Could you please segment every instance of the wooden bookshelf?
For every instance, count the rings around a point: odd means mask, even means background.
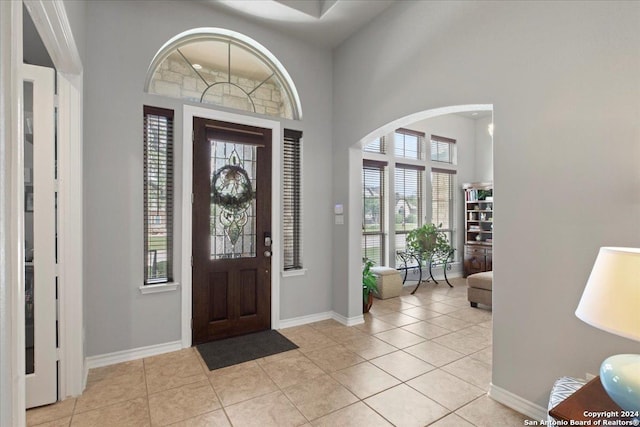
[[[464,270],[465,277],[475,273],[492,270],[493,215],[493,187],[492,183],[468,183],[463,185],[465,200],[464,205],[465,227]]]

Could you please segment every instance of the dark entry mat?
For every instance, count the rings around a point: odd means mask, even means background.
[[[234,337],[198,345],[196,347],[210,370],[213,370],[280,353],[298,348],[299,347],[275,330],[267,330],[242,336]]]

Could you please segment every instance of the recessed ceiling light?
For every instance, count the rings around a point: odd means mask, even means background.
[[[203,69],[202,68],[202,66],[201,65],[196,63],[197,64],[193,64],[193,68],[197,70]]]

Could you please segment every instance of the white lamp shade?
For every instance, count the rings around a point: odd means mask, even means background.
[[[640,248],[627,248],[601,247],[599,253],[577,309],[575,313],[578,318],[591,325],[605,331],[627,338],[640,341]]]

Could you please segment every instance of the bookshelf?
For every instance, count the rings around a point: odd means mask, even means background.
[[[463,185],[465,200],[464,212],[465,218],[464,275],[467,276],[475,273],[492,270],[493,215],[493,187],[492,183],[468,183]]]

